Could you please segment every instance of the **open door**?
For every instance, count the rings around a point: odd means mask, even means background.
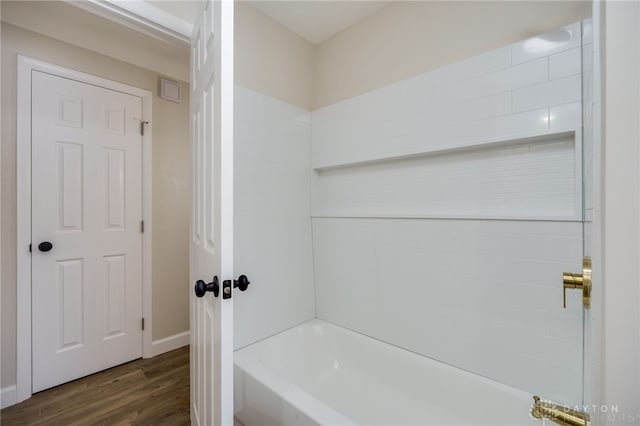
[[[193,177],[190,258],[190,276],[192,285],[190,306],[191,324],[191,422],[195,425],[233,425],[233,305],[231,297],[233,278],[233,40],[234,5],[232,0],[208,0],[202,4],[194,31],[191,54],[191,110],[192,170]]]

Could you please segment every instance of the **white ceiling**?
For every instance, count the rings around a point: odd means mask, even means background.
[[[360,1],[312,0],[282,1],[260,0],[251,0],[251,4],[268,16],[315,45],[322,43],[347,28],[382,8],[391,2],[379,0]]]

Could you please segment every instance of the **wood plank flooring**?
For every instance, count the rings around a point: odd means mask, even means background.
[[[97,373],[93,375],[34,394],[30,399],[0,411],[0,421],[2,425],[178,425],[188,425],[190,421],[189,416],[189,347],[188,346],[148,359],[141,359]]]

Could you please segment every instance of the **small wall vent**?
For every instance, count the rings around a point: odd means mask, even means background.
[[[182,102],[181,101],[181,88],[179,83],[163,79],[160,79],[160,97],[167,100],[178,103]]]

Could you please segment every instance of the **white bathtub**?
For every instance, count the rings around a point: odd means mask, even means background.
[[[287,425],[474,425],[542,425],[529,415],[533,395],[455,368],[320,320],[312,320],[235,352],[235,413],[237,420],[246,426]]]

